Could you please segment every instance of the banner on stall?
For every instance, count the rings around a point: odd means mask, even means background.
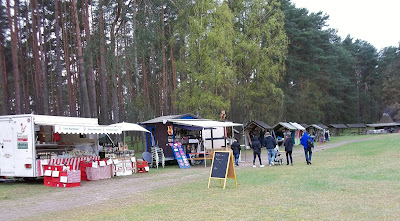
[[[187,168],[190,168],[190,165],[182,146],[181,143],[178,142],[173,144],[171,143],[169,144],[171,147],[173,151],[175,158],[177,160],[179,167],[183,169]]]

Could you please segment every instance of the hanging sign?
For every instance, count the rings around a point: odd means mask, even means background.
[[[215,151],[214,153],[213,160],[211,168],[209,180],[208,185],[208,189],[210,186],[211,179],[218,179],[220,182],[221,187],[222,185],[222,180],[224,180],[223,190],[224,189],[225,189],[227,178],[231,178],[235,180],[235,187],[237,187],[237,181],[236,176],[233,159],[233,155],[231,151]]]

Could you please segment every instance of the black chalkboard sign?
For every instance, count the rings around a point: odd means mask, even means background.
[[[214,155],[212,167],[211,177],[216,178],[226,178],[226,174],[228,167],[227,167],[229,159],[230,153],[228,152],[215,152]]]

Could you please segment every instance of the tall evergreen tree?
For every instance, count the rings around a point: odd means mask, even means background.
[[[231,59],[233,54],[233,16],[226,3],[220,3],[210,0],[200,0],[202,1],[191,2],[186,11],[177,15],[181,25],[177,29],[183,42],[186,57],[178,62],[186,64],[179,67],[187,67],[178,71],[187,72],[187,78],[178,87],[178,91],[177,106],[181,112],[195,112],[206,118],[218,118],[219,114],[222,109],[229,110],[229,91],[232,84],[233,68]]]
[[[273,0],[268,2],[264,1],[255,0],[231,1],[230,4],[235,16],[235,46],[234,59],[236,76],[233,91],[232,105],[236,117],[243,121],[248,121],[257,119],[269,122],[276,122],[280,120],[283,109],[283,92],[277,85],[281,81],[284,69],[284,61],[286,56],[288,40],[284,28],[284,15],[280,8],[280,1]]]

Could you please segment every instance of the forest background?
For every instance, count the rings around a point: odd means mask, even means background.
[[[298,8],[288,0],[228,0],[224,1],[206,0],[66,0],[0,0],[0,115],[29,113],[66,116],[98,117],[100,125],[124,121],[139,122],[163,115],[191,113],[204,118],[220,119],[221,110],[227,110],[227,120],[244,123],[254,120],[260,120],[272,125],[280,121],[293,121],[301,123],[377,123],[383,114],[390,116],[396,121],[400,121],[400,47],[386,47],[379,51],[368,42],[348,36],[344,39],[339,38],[336,30],[327,26],[328,15],[322,12],[310,13],[305,8]]]

